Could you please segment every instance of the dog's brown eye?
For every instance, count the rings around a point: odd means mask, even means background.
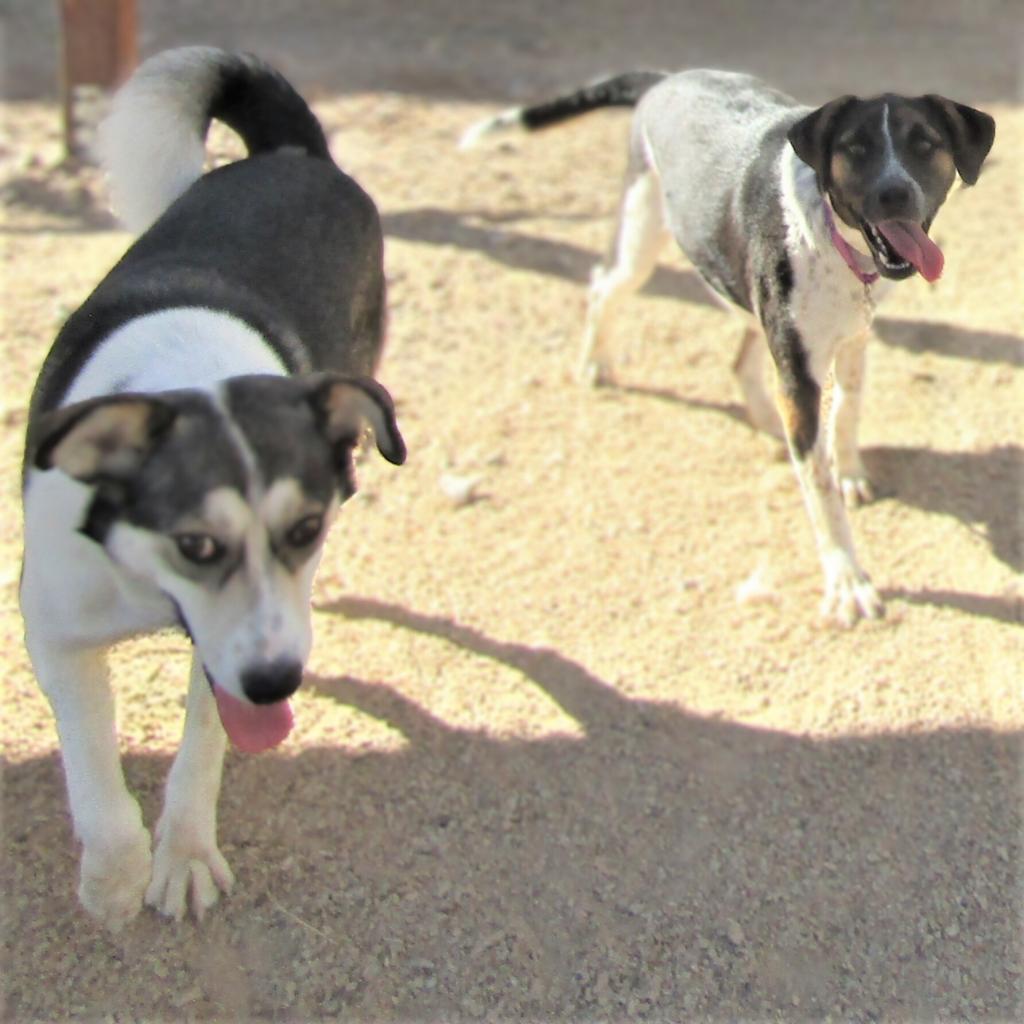
[[[175,538],[179,551],[185,559],[199,565],[207,565],[218,561],[223,555],[225,550],[224,546],[209,535],[194,533],[177,535]]]
[[[867,153],[867,146],[863,142],[856,141],[846,143],[843,147],[848,156],[857,159],[864,157]]]
[[[323,517],[319,514],[311,514],[298,521],[286,532],[286,540],[292,546],[298,548],[305,547],[314,541],[320,533],[323,523]]]

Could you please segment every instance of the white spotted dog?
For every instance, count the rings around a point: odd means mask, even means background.
[[[216,842],[216,809],[226,737],[242,751],[262,751],[283,741],[293,724],[288,699],[299,686],[311,644],[310,590],[325,535],[353,487],[352,452],[367,425],[383,457],[400,465],[406,455],[389,394],[373,378],[383,345],[385,293],[379,215],[369,196],[333,163],[321,127],[307,105],[282,77],[256,58],[197,46],[162,53],[143,64],[117,97],[100,137],[116,203],[129,226],[144,233],[63,327],[45,361],[31,401],[24,468],[25,548],[21,595],[29,655],[56,717],[75,832],[83,845],[79,897],[86,910],[114,929],[136,916],[144,901],[177,919],[190,907],[199,918],[234,881]],[[105,652],[117,640],[178,624],[194,642],[183,743],[170,771],[154,849],[121,771]],[[204,137],[211,117],[236,129],[250,155],[204,175]]]
[[[606,339],[612,309],[648,279],[666,242],[673,238],[717,296],[750,318],[734,367],[754,426],[786,438],[810,515],[825,574],[825,613],[843,624],[883,614],[883,602],[856,558],[844,505],[869,499],[872,493],[858,452],[857,431],[867,337],[881,283],[919,274],[932,282],[943,272],[943,254],[926,233],[957,175],[973,185],[994,139],[994,120],[984,113],[936,95],[911,98],[888,94],[867,101],[846,95],[814,110],[746,75],[707,70],[678,73],[634,72],[606,79],[546,103],[506,111],[466,132],[464,146],[494,131],[511,128],[540,129],[607,105],[635,106],[629,164],[616,237],[609,263],[594,270],[582,350],[581,377],[599,382],[610,378]],[[820,395],[830,369],[834,370],[834,398],[828,430],[819,429]],[[762,370],[765,339],[776,370],[775,400],[765,391]]]

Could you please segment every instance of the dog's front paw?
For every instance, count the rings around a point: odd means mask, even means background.
[[[112,842],[109,837],[100,842],[87,843],[83,848],[78,895],[81,904],[89,913],[112,931],[117,931],[134,918],[142,908],[144,895],[150,878],[152,861],[149,833],[139,824],[134,828]]]
[[[196,919],[201,921],[206,913],[217,901],[221,892],[229,893],[234,883],[234,877],[230,867],[218,848],[214,836],[202,836],[194,829],[187,827],[177,829],[162,822],[157,827],[158,842],[153,860],[152,877],[145,895],[146,903],[168,917],[179,920],[184,917],[189,904]]]
[[[872,502],[875,497],[875,492],[869,478],[862,472],[843,475],[839,476],[839,486],[845,505],[849,508],[853,508]]]
[[[884,616],[884,603],[867,575],[855,567],[847,564],[837,567],[828,573],[825,596],[822,605],[823,616],[845,628],[851,628],[860,618],[877,619]]]

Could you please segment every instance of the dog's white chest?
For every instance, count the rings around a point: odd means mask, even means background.
[[[813,345],[817,342],[839,341],[861,332],[869,326],[874,313],[875,304],[872,289],[860,282],[841,260],[817,251],[803,250],[793,260],[794,287],[791,298],[793,318],[808,336],[807,340]]]

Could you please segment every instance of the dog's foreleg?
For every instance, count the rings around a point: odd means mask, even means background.
[[[30,627],[25,637],[37,678],[52,707],[56,719],[74,829],[83,846],[80,869],[79,900],[86,910],[114,931],[135,917],[141,908],[150,873],[151,857],[149,832],[144,828],[138,804],[126,788],[116,739],[114,701],[109,684],[105,649],[61,647],[36,636]]]
[[[767,347],[759,328],[747,325],[745,329],[738,353],[733,364],[733,370],[741,390],[751,423],[755,428],[781,440],[785,440],[784,429],[777,410],[765,386],[764,371],[764,357]]]
[[[195,917],[201,920],[207,909],[216,904],[220,891],[229,892],[234,882],[232,871],[219,850],[216,837],[216,813],[226,739],[200,658],[193,654],[183,740],[168,777],[163,811],[155,830],[156,844],[151,882],[146,893],[146,902],[167,916],[181,920],[190,902]]]
[[[875,588],[857,560],[844,504],[831,469],[826,439],[819,427],[821,387],[809,367],[800,340],[790,328],[783,346],[777,346],[778,402],[791,458],[795,468],[811,521],[825,575],[826,588],[822,613],[845,626],[852,626],[859,617],[876,618],[883,614],[884,606]]]
[[[608,266],[597,265],[592,274],[584,332],[580,354],[578,375],[581,382],[593,384],[609,383],[612,378],[610,363],[607,354],[607,330],[615,309],[623,300],[643,286],[653,272],[662,249],[670,237],[664,218],[658,178],[653,171],[647,170],[628,183],[623,195],[615,242]]]
[[[830,449],[833,454],[837,479],[845,504],[850,508],[872,500],[875,495],[860,456],[858,444],[858,430],[866,361],[866,346],[869,334],[865,332],[845,342],[837,351],[834,364],[834,383],[833,402],[829,427]]]

